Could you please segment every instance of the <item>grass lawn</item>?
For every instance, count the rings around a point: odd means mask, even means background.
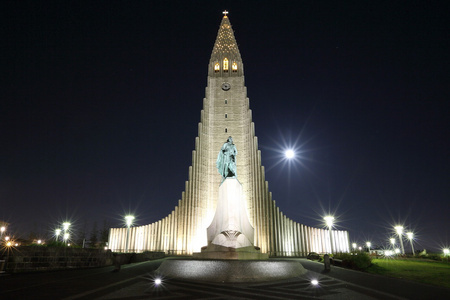
[[[407,279],[429,284],[447,287],[450,288],[450,263],[446,262],[427,261],[416,259],[373,259],[372,261],[373,265],[366,270],[370,273],[394,277]]]

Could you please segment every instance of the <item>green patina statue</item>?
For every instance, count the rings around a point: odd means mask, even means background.
[[[219,172],[222,176],[224,181],[227,178],[237,178],[236,165],[236,160],[237,150],[234,144],[231,135],[223,145],[219,153],[216,164]]]

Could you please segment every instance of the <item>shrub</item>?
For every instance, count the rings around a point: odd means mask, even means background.
[[[358,270],[364,270],[371,266],[372,262],[371,261],[371,257],[365,252],[359,252],[355,253],[339,253],[334,255],[334,259],[338,259],[342,260],[342,266],[344,267],[353,269]]]

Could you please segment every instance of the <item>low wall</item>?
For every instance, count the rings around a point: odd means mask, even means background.
[[[0,253],[0,259],[5,260],[5,265],[3,271],[9,273],[28,272],[76,268],[87,268],[113,265],[113,256],[110,250],[108,251],[96,249],[86,249],[63,247],[52,247],[32,246],[30,247],[19,247],[13,248],[6,252]]]
[[[6,262],[0,264],[0,270],[9,273],[31,272],[68,269],[81,268],[89,268],[132,263],[161,258],[165,257],[164,252],[153,252],[116,254],[108,250],[60,247],[27,246],[13,248],[6,252],[0,252],[0,261],[4,260]]]

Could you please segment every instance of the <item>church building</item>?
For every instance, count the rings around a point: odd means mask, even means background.
[[[228,137],[232,137],[238,152],[236,164],[238,180],[242,185],[249,220],[254,229],[253,245],[259,247],[262,253],[267,253],[271,256],[305,256],[310,252],[349,252],[349,239],[347,231],[332,230],[331,235],[327,229],[309,227],[290,219],[280,211],[272,197],[268,183],[265,179],[265,170],[261,163],[261,153],[258,149],[258,140],[255,134],[255,125],[252,121],[252,113],[244,79],[244,66],[227,13],[224,12],[208,66],[207,86],[198,126],[198,135],[195,139],[195,148],[192,153],[192,164],[189,168],[189,176],[177,206],[164,218],[151,224],[127,228],[110,228],[109,247],[113,252],[123,252],[162,251],[170,255],[190,255],[207,245],[207,228],[212,222],[216,209],[222,177],[217,171],[216,162],[219,151]]]

